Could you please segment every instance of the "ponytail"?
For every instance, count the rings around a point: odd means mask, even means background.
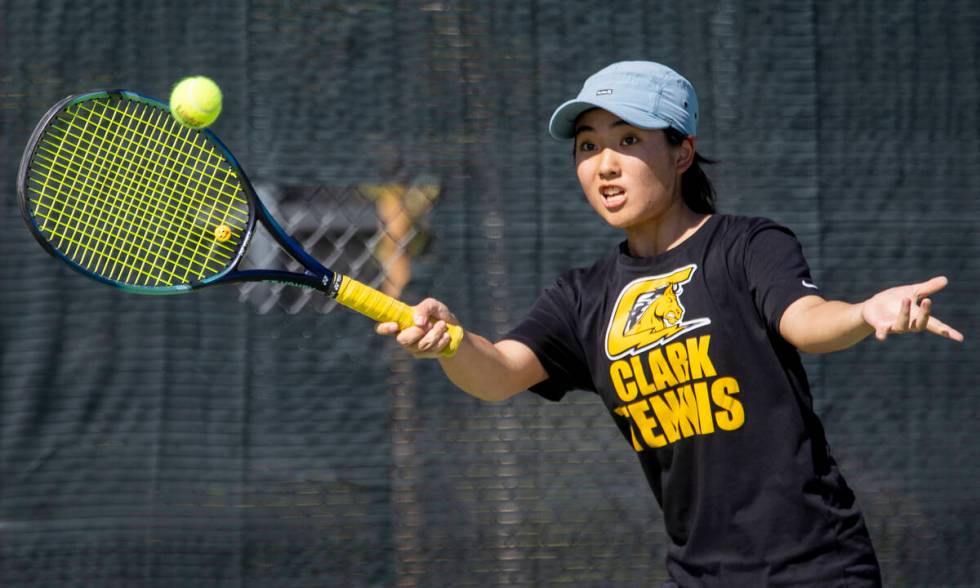
[[[716,192],[709,178],[703,169],[701,164],[708,165],[717,162],[702,156],[696,152],[694,160],[690,166],[683,174],[681,180],[681,187],[682,197],[686,205],[694,212],[702,214],[716,213],[715,202]],[[673,128],[668,128],[664,130],[668,143],[673,146],[680,146],[686,137],[684,133]]]

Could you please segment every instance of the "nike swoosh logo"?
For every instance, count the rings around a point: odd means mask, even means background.
[[[802,285],[807,288],[814,289],[820,289],[816,285],[805,280],[802,280]]]

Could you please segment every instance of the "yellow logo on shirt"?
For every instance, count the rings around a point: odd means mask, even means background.
[[[685,319],[686,309],[682,302],[684,286],[690,282],[698,268],[692,264],[661,275],[645,277],[632,282],[623,289],[614,307],[606,337],[606,353],[610,360],[609,375],[618,400],[613,413],[629,422],[629,438],[635,451],[666,446],[690,437],[710,435],[720,431],[734,431],[744,426],[746,415],[742,401],[737,398],[743,391],[736,377],[718,374],[709,353],[711,335],[707,333],[681,338],[690,331],[711,324],[710,318]]]
[[[663,345],[692,330],[710,324],[710,318],[702,318],[685,321],[684,317],[686,310],[681,300],[684,292],[683,286],[690,282],[698,267],[692,264],[662,275],[646,277],[633,281],[623,289],[616,302],[606,335],[606,352],[609,359],[614,360],[627,355],[635,355],[658,345]]]

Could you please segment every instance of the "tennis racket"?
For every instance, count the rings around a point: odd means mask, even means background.
[[[396,322],[403,328],[414,324],[411,307],[358,281],[324,267],[281,228],[262,203],[234,156],[212,131],[185,128],[171,114],[165,103],[127,90],[105,90],[69,96],[56,103],[38,123],[25,150],[18,173],[18,198],[22,214],[34,236],[47,252],[89,278],[132,292],[144,294],[176,294],[214,285],[248,281],[270,281],[320,290],[344,305],[379,322]],[[303,273],[272,269],[238,269],[258,220],[285,251],[304,267]],[[443,354],[450,357],[458,348],[464,333],[459,326],[449,326],[451,341]]]

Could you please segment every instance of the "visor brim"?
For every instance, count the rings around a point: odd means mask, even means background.
[[[671,126],[669,122],[640,109],[619,103],[611,103],[600,100],[592,100],[588,101],[576,99],[564,103],[555,110],[549,122],[549,134],[556,139],[560,140],[573,138],[575,134],[575,122],[581,114],[594,108],[600,108],[613,114],[634,127],[651,130],[667,128]]]

